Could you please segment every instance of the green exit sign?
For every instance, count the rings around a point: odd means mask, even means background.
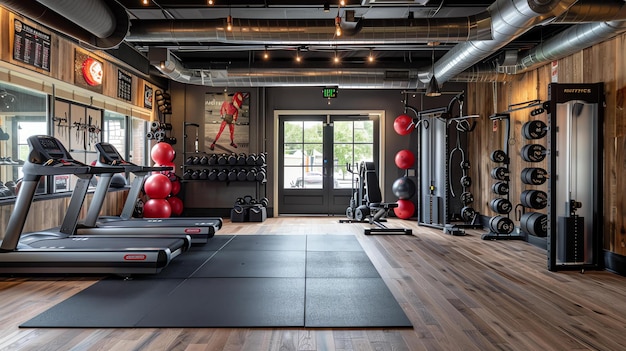
[[[333,87],[327,87],[322,89],[322,93],[324,98],[335,98],[337,97],[338,89],[339,88]]]

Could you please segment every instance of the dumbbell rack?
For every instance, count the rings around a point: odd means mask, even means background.
[[[185,159],[183,167],[183,181],[193,181],[248,182],[255,182],[263,184],[267,182],[266,169],[266,154],[222,154],[199,152],[185,153]]]
[[[261,186],[267,184],[267,153],[231,154],[219,153],[207,153],[199,150],[199,131],[200,125],[195,123],[184,122],[183,147],[183,151],[184,159],[182,167],[183,173],[181,182],[185,183],[194,182],[208,182],[223,183],[228,185],[234,182],[255,184],[255,193],[258,198],[261,194]],[[188,140],[187,127],[194,127],[196,130],[193,151],[187,151],[187,144]],[[266,196],[265,191],[263,196]]]
[[[548,180],[548,172],[543,168],[537,166],[536,163],[542,162],[546,155],[546,149],[543,145],[538,144],[538,140],[545,138],[548,132],[547,124],[539,119],[533,119],[524,123],[522,127],[522,137],[531,142],[520,149],[521,160],[534,164],[530,167],[527,167],[522,170],[520,177],[522,183],[533,188],[525,189],[520,193],[520,205],[522,209],[519,215],[520,227],[521,232],[525,234],[528,241],[540,247],[546,247],[546,241],[548,222],[548,215],[534,210],[543,210],[547,205],[548,199],[546,191],[535,189],[534,187],[543,185]],[[546,109],[546,102],[544,105],[531,111],[531,117],[536,117],[545,113]],[[526,209],[532,210],[527,212]]]
[[[155,93],[155,98],[157,105],[158,117],[158,121],[152,121],[150,124],[149,130],[146,134],[146,139],[150,140],[154,140],[158,142],[166,142],[172,145],[176,143],[176,139],[170,135],[173,130],[171,122],[167,120],[171,118],[172,111],[171,108],[171,98],[169,94],[158,89]]]
[[[491,177],[498,181],[492,187],[493,193],[499,196],[490,201],[489,206],[496,214],[489,221],[488,226],[489,232],[481,235],[482,240],[511,240],[522,239],[522,237],[514,232],[514,224],[510,217],[512,206],[510,200],[510,188],[509,184],[510,178],[510,173],[509,166],[510,162],[509,151],[510,129],[510,113],[499,113],[488,117],[494,122],[504,122],[504,138],[502,148],[492,152],[490,157],[492,161],[501,165],[492,169],[491,173]]]

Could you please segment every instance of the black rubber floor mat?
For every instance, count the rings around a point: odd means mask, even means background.
[[[100,281],[24,323],[20,327],[105,328],[158,327],[289,327],[352,328],[361,327],[374,328],[411,327],[411,324],[355,237],[347,235],[262,235],[216,236],[211,246],[194,248],[178,257],[159,274],[142,276],[129,280],[113,277]]]

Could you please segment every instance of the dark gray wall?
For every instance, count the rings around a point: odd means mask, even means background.
[[[274,110],[385,110],[386,130],[384,130],[386,143],[381,151],[385,156],[385,163],[382,167],[380,176],[387,181],[381,185],[387,193],[387,201],[396,201],[391,191],[392,183],[399,177],[404,175],[404,171],[397,168],[394,161],[395,154],[402,149],[409,149],[417,153],[417,132],[406,136],[400,136],[393,130],[393,122],[398,115],[405,112],[404,105],[405,94],[400,90],[339,90],[338,97],[329,101],[321,96],[321,87],[285,87],[283,88],[228,88],[229,92],[240,91],[250,93],[250,119],[251,123],[250,152],[268,152],[268,173],[267,196],[273,201],[271,197],[274,187],[272,183],[274,162],[273,155],[277,146],[273,138],[273,131],[275,127]],[[183,122],[204,124],[204,94],[209,93],[219,93],[225,90],[214,88],[171,83],[173,133],[179,142],[174,146],[180,156],[183,151]],[[236,198],[248,194],[254,195],[256,190],[252,184],[232,184],[205,182],[186,183],[185,200],[187,208],[203,208],[224,209],[231,208]],[[425,97],[421,94],[407,94],[407,104],[419,110],[446,106],[455,94],[445,94],[439,97]],[[459,92],[465,89],[465,84],[457,83],[448,83],[443,87],[446,92]],[[187,151],[193,150],[194,131],[189,137],[186,146]],[[185,157],[176,157],[177,166],[181,166]],[[203,145],[204,136],[200,128],[200,145]],[[408,112],[408,116],[415,117],[413,113]],[[264,196],[264,189],[260,189]]]

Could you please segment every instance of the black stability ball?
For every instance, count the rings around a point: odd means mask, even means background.
[[[414,195],[416,190],[415,183],[408,177],[404,176],[395,180],[392,186],[392,191],[395,196],[399,199],[404,199],[402,200],[410,199]]]

